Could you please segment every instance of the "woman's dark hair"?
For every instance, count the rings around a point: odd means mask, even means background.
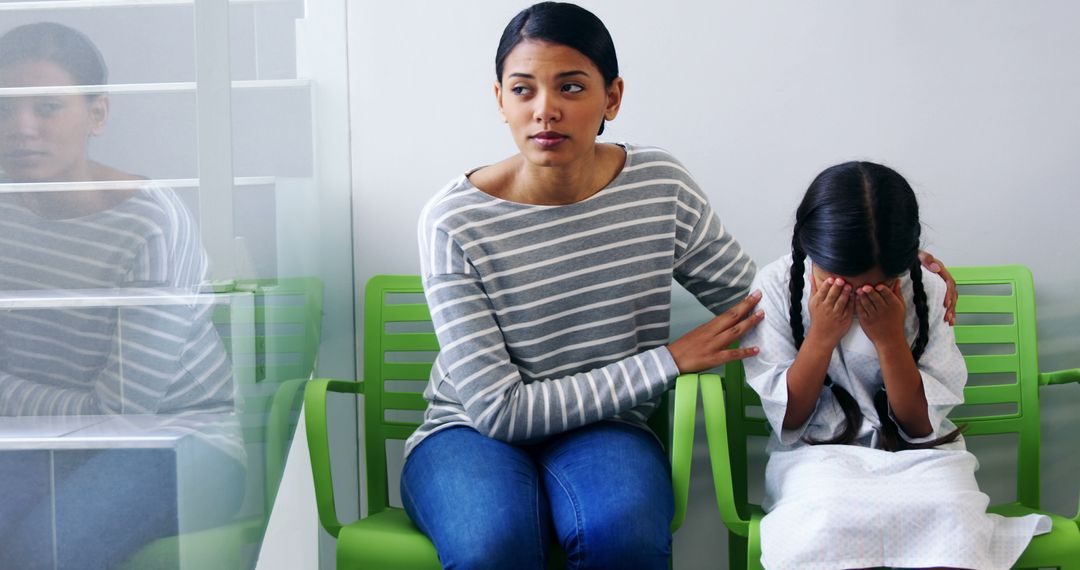
[[[77,85],[104,85],[107,81],[107,69],[101,53],[92,41],[80,31],[60,24],[49,22],[40,22],[19,26],[12,29],[0,37],[0,67],[34,61],[49,61],[55,63],[69,73]],[[94,97],[98,94],[92,94],[88,97]]]
[[[929,322],[927,302],[918,252],[921,232],[917,202],[914,192],[903,177],[889,167],[869,162],[849,162],[828,168],[814,179],[797,210],[792,243],[792,263],[789,286],[790,297],[789,319],[796,348],[800,348],[805,336],[802,314],[802,303],[806,257],[828,272],[843,276],[855,276],[879,267],[886,276],[895,277],[908,272],[913,286],[914,306],[918,320],[918,334],[910,350],[917,363],[929,341]],[[898,425],[890,418],[887,396],[883,388],[874,397],[875,407],[882,425],[883,448],[891,451],[933,447],[957,440],[960,429],[932,441],[914,444],[900,438]],[[804,440],[812,444],[852,444],[857,437],[864,415],[850,393],[826,376],[825,385],[829,386],[845,414],[845,427],[838,436],[827,440]]]
[[[574,4],[555,2],[540,2],[520,11],[506,26],[500,40],[495,59],[497,79],[501,84],[505,60],[511,51],[520,43],[527,40],[542,41],[566,46],[575,49],[589,59],[601,72],[607,87],[619,76],[616,52],[611,36],[601,20],[591,12]],[[598,135],[604,132],[604,124],[602,120]]]

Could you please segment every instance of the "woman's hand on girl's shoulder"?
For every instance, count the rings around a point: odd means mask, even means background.
[[[758,347],[742,347],[731,350],[730,345],[740,338],[764,318],[764,311],[751,312],[761,299],[761,292],[756,290],[735,306],[694,329],[668,345],[668,349],[678,368],[680,373],[692,373],[704,371],[728,362],[756,355],[758,351]]]
[[[950,325],[955,325],[956,314],[955,310],[958,294],[956,283],[954,279],[943,263],[932,254],[928,252],[920,250],[918,254],[920,260],[923,266],[931,272],[936,274],[945,281],[947,288],[946,294],[944,300],[945,313],[944,320]]]

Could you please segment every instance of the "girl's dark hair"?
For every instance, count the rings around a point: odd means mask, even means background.
[[[918,252],[921,231],[916,196],[906,180],[895,171],[885,166],[868,162],[849,162],[828,168],[814,179],[797,210],[792,243],[792,263],[789,286],[790,296],[789,319],[796,348],[800,348],[804,339],[802,305],[806,256],[826,271],[843,276],[855,276],[879,267],[886,276],[895,277],[908,272],[913,285],[914,306],[918,320],[918,334],[910,350],[917,363],[929,341],[929,322],[927,302]],[[915,444],[900,438],[898,425],[890,418],[887,396],[883,388],[874,397],[875,407],[882,425],[883,448],[891,451],[934,447],[957,440],[960,429],[932,441]],[[829,386],[845,414],[845,427],[838,436],[827,440],[804,440],[812,444],[852,444],[857,437],[864,415],[850,393],[826,376],[825,385]]]
[[[520,43],[527,40],[542,41],[566,46],[576,50],[588,58],[601,72],[607,87],[619,76],[616,52],[611,36],[601,20],[591,12],[577,5],[558,2],[540,2],[520,11],[505,27],[498,46],[495,59],[497,79],[501,84],[505,60],[511,51]],[[602,120],[598,135],[604,132],[604,124]]]
[[[0,38],[0,67],[40,60],[53,62],[69,73],[77,85],[104,85],[107,81],[107,68],[100,52],[93,42],[81,32],[67,26],[50,22],[41,22],[19,26],[10,30]],[[98,96],[92,93],[90,97]]]

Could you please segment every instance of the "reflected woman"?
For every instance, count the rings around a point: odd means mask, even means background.
[[[78,450],[54,455],[55,491],[34,484],[34,452],[0,453],[0,469],[13,499],[0,503],[0,568],[51,566],[54,550],[47,543],[54,534],[58,567],[112,567],[152,540],[194,527],[216,525],[230,519],[243,495],[244,449],[232,419],[236,410],[230,362],[210,317],[211,305],[175,295],[194,295],[206,277],[207,261],[193,218],[173,191],[89,158],[88,140],[103,132],[109,116],[109,99],[104,93],[72,93],[48,88],[106,84],[107,70],[98,48],[81,32],[53,22],[19,26],[0,37],[0,87],[43,91],[0,96],[0,180],[0,224],[0,297],[31,297],[47,290],[58,306],[0,310],[0,416],[160,415],[152,422],[191,436],[200,473],[213,474],[206,510],[180,523],[176,497],[164,490],[176,486],[176,465],[136,449]],[[167,293],[159,303],[134,306],[81,306],[102,289],[155,288]],[[87,183],[84,188],[53,191],[37,183]],[[64,504],[77,513],[74,524],[58,514]]]

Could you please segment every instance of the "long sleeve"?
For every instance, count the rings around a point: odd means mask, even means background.
[[[491,437],[509,441],[522,441],[557,433],[616,416],[658,396],[667,388],[679,371],[665,346],[641,352],[634,350],[606,357],[621,356],[617,361],[581,372],[559,376],[557,367],[550,376],[537,377],[519,367],[508,350],[497,314],[475,270],[464,273],[427,273],[424,280],[425,292],[441,348],[436,373],[443,379],[434,388],[436,399],[460,402],[473,427]],[[433,250],[437,252],[434,268],[460,268],[470,266],[462,251],[441,232],[436,232]],[[573,361],[563,366],[580,369],[589,362]]]
[[[785,257],[781,263],[773,263],[761,270],[750,287],[754,290],[760,290],[763,296],[757,307],[765,312],[765,319],[743,337],[743,345],[759,347],[759,355],[744,360],[747,382],[759,395],[766,418],[781,444],[785,446],[798,445],[804,436],[825,439],[831,436],[841,428],[844,417],[830,390],[822,390],[814,411],[803,425],[795,429],[785,429],[783,425],[787,404],[787,373],[798,353],[794,343],[789,320],[789,278],[786,271],[790,266],[790,257]]]
[[[900,436],[912,443],[931,441],[947,434],[956,427],[947,417],[954,407],[963,403],[963,390],[967,380],[967,371],[963,357],[956,343],[953,328],[944,322],[944,296],[946,292],[946,285],[938,275],[923,271],[923,281],[927,296],[930,339],[923,354],[917,363],[921,376],[928,407],[929,420],[933,430],[928,436],[921,438],[912,438],[900,427]]]
[[[691,177],[687,174],[686,186],[683,203],[689,207],[680,208],[676,242],[675,279],[686,289],[693,294],[704,306],[715,314],[719,314],[746,296],[756,272],[756,266],[737,241],[726,229]]]

